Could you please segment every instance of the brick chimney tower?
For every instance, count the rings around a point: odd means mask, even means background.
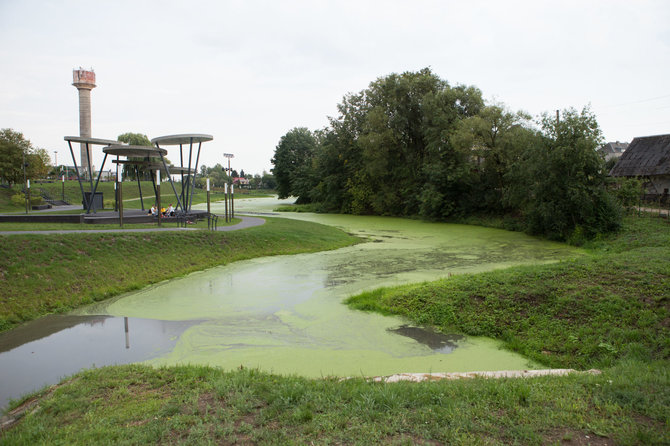
[[[73,85],[78,89],[79,95],[79,107],[80,137],[92,137],[91,126],[91,102],[90,98],[91,90],[96,87],[95,80],[95,74],[93,70],[85,70],[81,68],[73,70]],[[81,159],[80,164],[85,176],[92,175],[92,172],[88,172],[88,160],[93,158],[87,158],[86,144],[80,144]],[[88,157],[92,156],[89,149]],[[94,171],[93,165],[90,170]]]

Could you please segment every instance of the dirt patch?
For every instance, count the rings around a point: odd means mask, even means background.
[[[614,440],[596,435],[596,434],[583,432],[583,431],[565,428],[559,428],[544,434],[543,439],[543,445],[553,445],[558,444],[568,446],[579,446],[583,445],[598,446],[607,446],[615,444]]]

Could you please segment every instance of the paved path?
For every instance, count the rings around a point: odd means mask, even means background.
[[[55,230],[33,231],[0,231],[0,235],[44,234],[58,234],[81,233],[118,233],[141,232],[153,232],[176,231],[196,231],[205,229],[175,227],[157,228],[139,229],[124,229],[86,230]],[[263,225],[266,220],[256,217],[247,217],[239,215],[235,218],[239,218],[243,221],[235,225],[229,226],[219,226],[216,231],[230,231]]]

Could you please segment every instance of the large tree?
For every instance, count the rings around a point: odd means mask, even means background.
[[[22,133],[7,128],[0,131],[0,179],[4,182],[11,184],[19,183],[23,183],[24,169],[23,164],[25,160],[25,174],[28,179],[34,179],[46,177],[49,169],[50,159],[46,149],[34,148],[29,140],[25,138]]]
[[[614,198],[607,190],[603,159],[596,150],[602,145],[602,135],[594,114],[587,107],[580,112],[573,109],[563,110],[560,119],[548,114],[543,115],[540,121],[541,137],[537,145],[529,146],[524,157],[509,174],[516,187],[516,199],[527,220],[527,226],[530,232],[542,234],[556,239],[578,241],[615,230],[620,226],[620,209]]]
[[[298,203],[306,203],[311,201],[310,192],[315,184],[313,162],[317,146],[317,140],[314,134],[306,128],[302,127],[292,129],[283,136],[276,147],[274,156],[271,161],[274,166],[272,172],[276,181],[279,198],[296,197]]]

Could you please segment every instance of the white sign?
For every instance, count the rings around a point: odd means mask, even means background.
[[[210,192],[210,180],[208,177],[206,181],[207,192]]]

